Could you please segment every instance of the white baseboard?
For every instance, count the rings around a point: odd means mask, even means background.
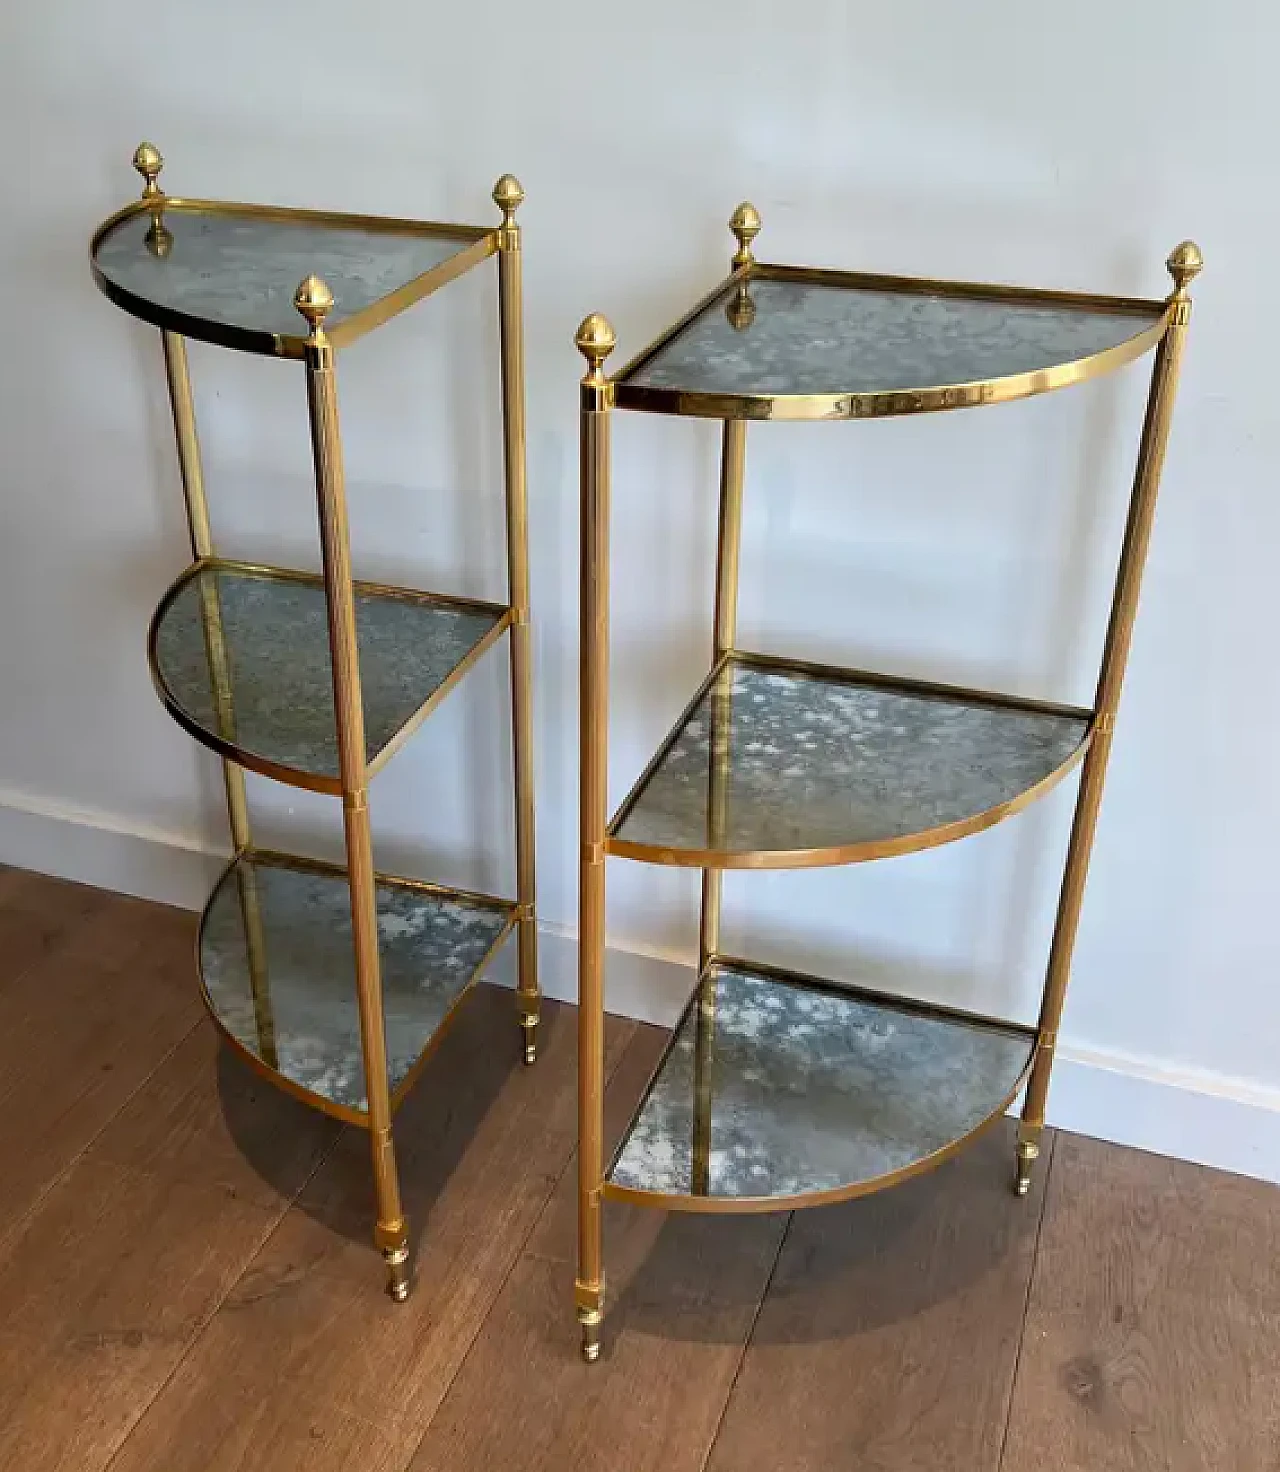
[[[1163,1060],[1074,1045],[1067,1038],[1060,1044],[1050,1099],[1050,1124],[1087,1135],[1280,1183],[1280,1090],[1254,1081],[1170,1065]],[[0,862],[191,909],[201,908],[226,858],[183,836],[156,830],[128,829],[110,815],[58,807],[0,789]],[[612,1012],[671,1027],[684,1005],[692,984],[692,969],[682,960],[661,954],[610,948],[607,969],[607,1006]],[[543,925],[540,938],[540,969],[546,995],[565,1001],[577,1001],[577,939],[565,926]],[[491,980],[514,984],[512,948],[508,945],[492,967]]]

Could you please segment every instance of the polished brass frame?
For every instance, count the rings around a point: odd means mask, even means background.
[[[233,853],[201,918],[196,947],[201,995],[224,1038],[259,1074],[312,1107],[369,1132],[376,1205],[374,1239],[384,1258],[389,1294],[402,1302],[413,1284],[408,1225],[402,1207],[391,1119],[458,1013],[462,1001],[513,929],[519,937],[517,1007],[526,1064],[534,1062],[540,1001],[537,968],[533,827],[532,681],[528,578],[520,228],[514,216],[524,194],[515,178],[504,174],[492,191],[503,223],[487,228],[173,198],[160,190],[161,155],[145,142],[133,157],[144,182],[143,197],[108,218],[91,237],[90,268],[104,294],[123,309],[161,329],[193,562],[164,594],[149,627],[148,659],[158,695],[181,727],[222,757]],[[335,349],[347,346],[495,253],[498,257],[508,576],[507,602],[493,603],[353,580],[335,373]],[[327,284],[311,275],[299,285],[293,301],[307,330],[295,336],[260,332],[202,319],[145,300],[113,284],[96,266],[97,248],[115,226],[143,214],[151,218],[145,243],[161,257],[174,243],[165,218],[195,211],[446,237],[463,245],[456,254],[363,309],[327,325],[335,303]],[[475,663],[506,633],[510,634],[518,897],[513,902],[374,871],[368,804],[368,782]],[[250,751],[237,740],[228,660],[217,583],[202,589],[200,613],[213,686],[215,729],[206,729],[185,712],[164,678],[155,649],[160,622],[180,592],[208,568],[322,587],[327,609],[339,766],[337,777],[292,768]],[[322,559],[321,575],[217,557],[210,526],[185,344],[187,336],[244,351],[300,360],[305,368]],[[276,1042],[253,860],[346,877],[350,887],[356,993],[368,1110],[351,1109],[303,1088],[273,1066]],[[391,1090],[387,1070],[376,904],[378,883],[441,894],[495,909],[505,917],[499,935],[401,1082]],[[379,752],[367,761],[354,602],[363,593],[486,612],[495,623]],[[342,797],[346,867],[254,848],[243,775],[246,769],[285,783]],[[215,1012],[201,972],[201,944],[213,899],[234,875],[242,906],[259,1053],[232,1037]]]
[[[584,320],[575,339],[589,366],[581,384],[582,501],[581,812],[579,1083],[579,1252],[575,1296],[585,1358],[598,1359],[605,1290],[601,1203],[605,1197],[670,1210],[716,1213],[786,1210],[847,1199],[891,1186],[948,1158],[1003,1114],[1026,1085],[1017,1150],[1016,1193],[1025,1196],[1044,1123],[1048,1086],[1089,860],[1169,429],[1178,370],[1190,313],[1189,285],[1203,264],[1198,247],[1185,241],[1168,258],[1175,289],[1162,301],[758,264],[751,249],[761,221],[752,205],[742,204],[729,222],[737,244],[729,276],[611,378],[603,366],[617,339],[608,321],[597,313]],[[752,653],[735,648],[746,421],[763,419],[824,420],[932,412],[999,402],[1050,391],[1113,371],[1155,347],[1156,354],[1129,514],[1095,701],[1086,709]],[[1034,1028],[839,985],[840,992],[1027,1034],[1030,1055],[1018,1084],[974,1131],[904,1169],[850,1186],[785,1198],[712,1198],[707,1191],[709,1064],[715,1033],[713,976],[718,966],[742,965],[809,988],[835,985],[720,954],[722,870],[857,863],[950,842],[1002,820],[1045,793],[1077,766],[1081,767],[1079,794],[1039,1018]],[[965,820],[899,839],[810,850],[730,852],[715,843],[724,777],[723,711],[712,707],[708,848],[684,850],[626,841],[618,830],[689,717],[729,661],[1078,718],[1087,725],[1078,747],[1058,769],[1016,799]],[[866,289],[1059,306],[1134,316],[1134,335],[1106,351],[1044,370],[978,382],[901,391],[788,395],[696,393],[635,383],[635,374],[692,319],[720,302],[735,325],[748,325],[756,312],[750,285],[759,280],[799,281]],[[607,821],[610,419],[614,408],[724,420],[711,670],[613,818]],[[605,938],[605,861],[609,855],[702,869],[698,976],[684,1018],[695,1007],[693,1193],[684,1195],[649,1192],[612,1183],[603,1158],[603,1018]],[[650,1089],[666,1059],[654,1068]]]

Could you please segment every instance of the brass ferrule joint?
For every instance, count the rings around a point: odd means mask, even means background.
[[[584,413],[606,413],[614,407],[615,401],[614,385],[605,379],[595,383],[587,376],[581,382],[581,408]]]
[[[582,844],[581,855],[581,860],[584,865],[599,865],[604,863],[606,855],[605,845],[603,841],[587,841]]]

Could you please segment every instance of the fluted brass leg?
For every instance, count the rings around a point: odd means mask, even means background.
[[[1039,1152],[1039,1141],[1046,1119],[1048,1091],[1110,751],[1150,537],[1191,306],[1188,287],[1203,264],[1196,245],[1186,241],[1175,249],[1166,262],[1175,286],[1168,299],[1169,325],[1156,354],[1096,696],[1090,745],[1083,765],[1037,1030],[1038,1043],[1024,1103],[1015,1188],[1021,1197],[1029,1191],[1031,1167]]]
[[[513,733],[517,894],[520,912],[517,929],[517,1009],[523,1036],[523,1060],[529,1066],[536,1060],[540,994],[538,970],[535,883],[534,788],[531,625],[527,544],[527,506],[521,230],[514,216],[525,195],[517,179],[508,174],[498,180],[492,196],[505,215],[498,233],[502,381],[507,521],[508,584],[513,617],[510,633],[511,696]]]
[[[323,321],[334,301],[324,282],[310,276],[299,287],[294,302],[311,329],[306,350],[308,397],[317,488],[350,893],[355,972],[377,1216],[374,1239],[386,1263],[388,1293],[402,1302],[411,1290],[411,1270],[407,1223],[403,1215],[393,1143],[377,918],[376,887],[367,796],[366,745],[358,657],[348,526],[332,345],[323,331]]]
[[[1017,1150],[1017,1162],[1014,1186],[1015,1194],[1022,1199],[1030,1193],[1033,1167],[1040,1154],[1040,1145],[1041,1131],[1040,1127],[1023,1123],[1019,1131]]]
[[[575,341],[590,367],[581,384],[581,451],[580,836],[578,1074],[578,1268],[575,1293],[584,1358],[593,1362],[599,1354],[604,1288],[602,1226],[604,1049],[605,842],[607,814],[607,730],[609,570],[609,440],[612,387],[604,376],[603,363],[617,339],[605,318],[593,314],[581,324]]]

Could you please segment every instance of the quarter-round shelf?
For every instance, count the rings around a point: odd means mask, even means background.
[[[147,647],[154,681],[165,707],[192,736],[240,765],[287,784],[336,795],[341,792],[326,599],[319,576],[216,560],[194,564],[167,592],[152,621]],[[509,610],[494,604],[356,582],[355,611],[369,770],[375,772],[509,625]]]
[[[1021,1086],[1035,1050],[1035,1030],[731,961],[715,962],[697,990],[606,1174],[605,1194],[638,1204],[698,1212],[760,1212],[831,1203],[882,1189],[933,1167],[1005,1112]]]
[[[1082,759],[1092,734],[1090,711],[735,652],[716,666],[610,824],[605,848],[613,855],[668,865],[718,869],[812,867],[884,858],[949,842],[993,825],[1043,795]]]
[[[362,1126],[368,1123],[351,923],[351,893],[344,870],[279,854],[243,854],[223,875],[202,915],[197,951],[202,994],[214,1022],[246,1060],[278,1086],[331,1115]],[[384,876],[377,883],[376,896],[388,1070],[393,1106],[402,1098],[469,990],[514,924],[516,907],[510,902]]]
[[[95,281],[107,297],[133,316],[183,335],[250,352],[301,359],[308,330],[293,304],[299,281],[312,274],[322,277],[334,295],[334,306],[324,326],[335,347],[350,343],[486,258],[497,246],[494,232],[483,228],[175,198],[160,194],[133,203],[104,222],[91,240],[90,261]]]
[[[754,264],[721,285],[686,318],[617,374],[612,388],[618,408],[700,417],[794,420],[863,418],[962,408],[1031,396],[1113,371],[1154,347],[1168,326],[1168,306],[1162,302]]]

